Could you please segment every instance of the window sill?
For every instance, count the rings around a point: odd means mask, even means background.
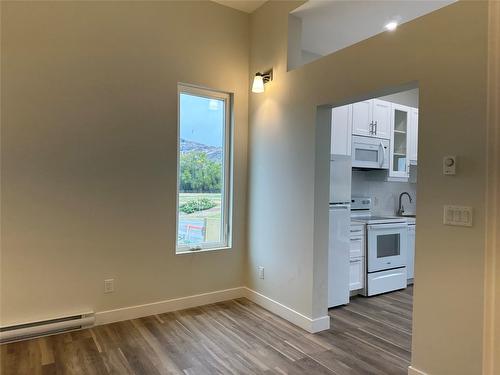
[[[184,250],[177,250],[175,254],[176,255],[190,255],[202,253],[213,252],[223,251],[230,250],[233,248],[231,247],[218,247],[214,248],[210,248],[197,250],[188,250],[190,249]]]

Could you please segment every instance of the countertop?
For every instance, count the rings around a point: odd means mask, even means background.
[[[415,225],[416,223],[416,217],[404,217],[405,221],[410,225]],[[355,219],[356,218],[351,218],[351,225],[364,225],[364,223]],[[392,217],[400,219],[401,218],[400,216],[392,215],[385,215],[383,216],[388,217],[392,218]]]

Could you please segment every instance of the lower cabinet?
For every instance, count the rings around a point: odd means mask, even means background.
[[[365,257],[360,257],[356,258],[350,258],[350,273],[349,271],[350,278],[349,287],[350,285],[350,291],[358,290],[364,288],[365,280],[364,282],[365,270]]]
[[[365,287],[365,252],[366,254],[365,245],[365,228],[364,224],[358,223],[351,223],[350,236],[350,247],[349,286],[349,291],[354,291],[362,289]]]

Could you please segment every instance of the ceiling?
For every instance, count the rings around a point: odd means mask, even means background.
[[[293,15],[302,19],[302,49],[318,55],[326,55],[356,43],[385,31],[384,27],[388,22],[395,20],[401,23],[407,22],[455,2],[455,0],[320,0],[310,0],[292,12]]]
[[[251,13],[264,4],[267,0],[211,0],[222,5],[226,6],[242,11],[249,13]]]

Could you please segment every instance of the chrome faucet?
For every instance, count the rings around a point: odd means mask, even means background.
[[[404,207],[402,204],[402,197],[405,195],[407,195],[411,204],[412,200],[412,199],[409,193],[407,192],[402,192],[399,196],[399,206],[397,214],[399,216],[403,216],[404,212]]]

